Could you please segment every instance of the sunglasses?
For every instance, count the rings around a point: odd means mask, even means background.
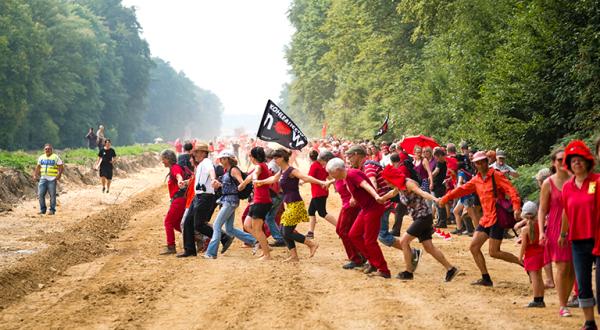
[[[556,158],[556,162],[557,161],[562,163],[564,159],[565,158]]]

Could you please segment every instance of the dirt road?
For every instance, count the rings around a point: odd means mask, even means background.
[[[182,329],[197,328],[221,329],[228,328],[356,329],[463,328],[525,329],[534,328],[553,329],[578,327],[582,322],[581,312],[573,308],[574,318],[559,319],[556,293],[553,289],[546,293],[547,308],[530,310],[523,307],[531,298],[529,282],[523,270],[516,266],[493,260],[486,256],[495,288],[472,287],[468,284],[479,276],[468,251],[468,238],[459,237],[447,242],[435,239],[450,261],[462,270],[453,283],[443,283],[444,270],[429,255],[425,255],[412,282],[369,278],[356,271],[343,270],[341,266],[345,261],[345,254],[332,226],[323,221],[319,222],[316,234],[320,247],[313,259],[307,259],[308,249],[300,245],[301,262],[297,264],[282,264],[287,251],[281,247],[274,251],[275,261],[259,262],[237,240],[230,250],[216,260],[197,258],[180,259],[157,255],[164,241],[162,222],[168,203],[166,188],[155,182],[143,192],[133,195],[127,201],[112,207],[110,212],[82,207],[71,227],[45,241],[49,248],[20,261],[14,261],[12,267],[23,265],[21,271],[0,280],[10,280],[15,287],[4,290],[14,297],[0,312],[0,329],[71,328],[119,329],[124,328]],[[384,248],[384,253],[393,272],[401,271],[402,259],[400,251]],[[337,214],[340,207],[338,195],[332,194],[328,205],[329,211]],[[511,240],[503,246],[516,253],[518,247]],[[306,202],[310,187],[305,185],[302,189]],[[300,225],[300,231],[306,231],[306,225]],[[405,226],[411,221],[405,218]]]

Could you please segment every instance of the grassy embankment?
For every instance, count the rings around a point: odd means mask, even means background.
[[[0,167],[4,167],[22,170],[33,168],[37,162],[37,158],[43,153],[43,149],[37,152],[29,151],[16,151],[12,152],[6,151],[0,151]],[[54,150],[66,164],[77,164],[81,165],[97,160],[97,149],[78,148],[74,149]],[[166,144],[138,144],[134,145],[114,147],[118,156],[135,156],[143,154],[145,152],[159,152],[164,149],[172,147]]]

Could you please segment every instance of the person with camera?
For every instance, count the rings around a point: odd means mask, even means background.
[[[195,232],[203,234],[209,237],[213,237],[213,228],[208,224],[214,211],[214,205],[216,200],[215,189],[219,185],[213,163],[209,158],[209,146],[205,143],[197,143],[192,153],[198,164],[195,173],[195,196],[193,204],[194,214],[194,219],[193,224]],[[234,239],[228,235],[224,233],[221,237],[221,242],[223,245],[223,250],[227,250]],[[203,255],[210,258],[211,256]]]

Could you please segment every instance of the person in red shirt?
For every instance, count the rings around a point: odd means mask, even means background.
[[[592,172],[594,167],[594,157],[585,143],[579,139],[569,143],[565,150],[563,164],[574,176],[563,185],[562,193],[563,211],[562,223],[559,241],[559,246],[565,246],[567,238],[572,244],[572,254],[578,289],[579,306],[584,310],[585,323],[582,329],[597,329],[595,322],[593,309],[595,301],[592,289],[592,271],[594,263],[600,264],[600,241],[599,228],[600,212],[598,208],[600,175]],[[597,295],[600,295],[600,267],[596,266],[596,277]]]
[[[364,272],[372,276],[379,276],[385,278],[391,277],[387,264],[377,240],[381,222],[380,221],[382,216],[385,211],[385,207],[377,202],[379,196],[375,188],[365,173],[353,168],[346,169],[344,161],[335,159],[327,163],[327,172],[336,180],[345,180],[348,190],[351,194],[352,198],[361,209],[349,233],[350,239],[361,255],[365,257],[369,263]],[[357,150],[353,147],[349,151]]]
[[[312,198],[308,209],[308,213],[310,221],[309,226],[309,230],[306,237],[310,239],[314,238],[314,233],[316,225],[316,213],[318,212],[319,216],[323,218],[333,225],[337,226],[337,221],[335,217],[327,212],[326,208],[326,204],[329,193],[328,189],[325,188],[318,184],[311,183],[311,196]],[[318,154],[315,150],[311,150],[309,156],[312,161],[308,174],[310,176],[325,182],[329,175],[324,167],[330,159],[334,158],[333,154],[329,151],[323,151]]]
[[[183,145],[180,139],[178,138],[177,138],[174,143],[174,145],[177,155],[181,154],[183,151]]]
[[[169,197],[171,198],[170,206],[164,220],[164,225],[166,234],[167,246],[161,255],[176,254],[175,235],[174,230],[181,232],[180,224],[185,210],[186,199],[185,198],[185,183],[183,177],[183,170],[179,164],[178,166],[176,155],[172,150],[166,149],[161,152],[161,160],[164,166],[169,169],[168,182]]]
[[[270,184],[254,186],[254,192],[253,201],[248,214],[244,222],[244,229],[252,234],[257,240],[260,245],[262,252],[261,260],[271,260],[270,250],[266,236],[263,230],[264,220],[272,207],[272,202],[270,194]],[[244,181],[239,186],[238,190],[241,191],[254,180],[263,180],[268,179],[271,175],[267,165],[265,152],[262,147],[255,147],[250,150],[249,158],[250,162],[254,165],[254,169],[251,171],[252,175],[248,175]]]
[[[439,206],[443,206],[452,200],[476,192],[480,199],[482,207],[483,213],[470,246],[470,250],[477,265],[482,274],[482,278],[472,283],[471,285],[494,286],[487,269],[485,259],[481,249],[484,243],[489,239],[489,255],[493,258],[501,259],[508,262],[521,265],[520,259],[513,254],[500,250],[504,234],[504,230],[497,221],[496,210],[496,198],[493,191],[494,181],[497,187],[498,198],[505,198],[504,194],[508,194],[511,200],[513,206],[515,219],[520,219],[521,207],[521,201],[517,191],[506,177],[500,172],[489,167],[489,161],[484,152],[477,152],[474,156],[473,161],[477,169],[478,174],[465,184],[445,194],[440,200]]]

